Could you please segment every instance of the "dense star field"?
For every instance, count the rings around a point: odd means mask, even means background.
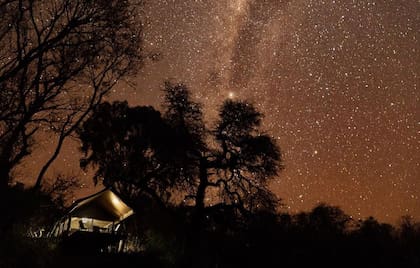
[[[196,99],[204,104],[208,122],[213,120],[219,106],[225,98],[246,99],[251,101],[265,114],[264,128],[277,139],[284,155],[285,169],[272,185],[272,189],[283,201],[285,209],[291,212],[310,209],[320,201],[338,205],[355,218],[374,216],[384,221],[395,222],[399,216],[407,214],[420,218],[420,162],[419,139],[420,129],[419,88],[420,56],[420,3],[416,0],[297,0],[293,1],[269,0],[147,0],[144,4],[144,50],[148,57],[137,77],[131,79],[130,85],[121,82],[107,100],[128,100],[131,105],[160,105],[163,82],[168,79],[185,83],[192,91]],[[50,177],[60,171],[80,175],[88,190],[92,190],[91,174],[84,174],[78,167],[78,144],[69,140],[66,147],[50,172]],[[16,173],[23,178],[33,170],[37,170],[52,151],[55,140],[45,139],[32,155]]]

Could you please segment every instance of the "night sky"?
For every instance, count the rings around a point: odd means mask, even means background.
[[[212,122],[222,101],[227,98],[251,100],[265,115],[264,129],[276,138],[283,152],[285,168],[271,188],[283,201],[285,210],[292,212],[310,209],[320,201],[338,205],[355,218],[374,216],[381,220],[394,223],[401,215],[410,214],[420,219],[420,110],[419,105],[420,45],[420,0],[289,0],[146,0],[144,7],[144,50],[149,57],[137,77],[129,79],[135,86],[120,83],[108,100],[128,100],[131,105],[152,105],[160,107],[163,82],[168,79],[186,84],[198,101],[204,103],[208,123]],[[70,140],[50,173],[50,177],[59,172],[80,175],[85,183],[84,192],[93,191],[91,174],[84,174],[78,167],[78,144]],[[55,140],[45,139],[16,173],[22,177],[32,177],[51,151]]]

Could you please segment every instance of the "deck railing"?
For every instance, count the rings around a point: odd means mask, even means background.
[[[90,218],[83,218],[67,216],[67,217],[63,218],[55,224],[50,232],[48,233],[47,237],[57,237],[65,235],[70,235],[76,232],[91,232],[112,234],[121,233],[120,227],[120,223],[111,222],[107,222]]]

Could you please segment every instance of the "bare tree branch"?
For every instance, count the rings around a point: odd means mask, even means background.
[[[122,1],[52,0],[48,1],[34,0],[1,0],[0,11],[4,17],[0,22],[0,179],[0,189],[8,185],[10,171],[30,152],[35,132],[53,129],[57,134],[57,147],[38,175],[36,188],[40,188],[41,182],[48,168],[57,157],[64,142],[93,109],[121,78],[134,72],[141,62],[140,25],[131,1]]]

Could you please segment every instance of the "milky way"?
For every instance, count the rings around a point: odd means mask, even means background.
[[[401,215],[408,214],[420,217],[420,147],[418,138],[420,133],[419,84],[420,59],[419,50],[420,2],[416,0],[338,0],[322,1],[298,0],[292,1],[270,0],[178,0],[166,1],[148,0],[144,6],[145,53],[154,56],[147,60],[139,75],[134,79],[136,90],[122,83],[108,99],[127,99],[131,105],[160,105],[163,81],[168,79],[186,83],[198,101],[204,103],[208,122],[213,119],[221,102],[226,98],[249,99],[265,114],[264,129],[277,139],[284,154],[285,169],[272,185],[273,191],[283,199],[284,209],[294,212],[309,209],[321,201],[340,206],[355,218],[372,215],[382,220],[393,222]],[[70,142],[50,174],[62,170],[77,172],[77,147]],[[27,159],[25,167],[36,168],[41,155]],[[91,185],[90,177],[85,175],[86,185]]]

